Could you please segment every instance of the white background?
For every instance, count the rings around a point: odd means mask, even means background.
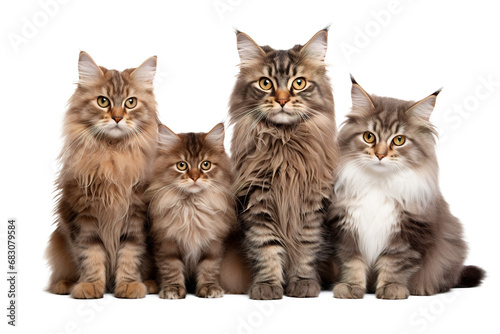
[[[328,332],[423,333],[494,333],[500,330],[497,322],[499,293],[499,178],[498,165],[500,81],[499,12],[490,1],[311,1],[206,0],[200,1],[71,1],[43,9],[50,0],[2,1],[0,10],[1,34],[1,121],[0,137],[1,158],[0,219],[1,253],[6,254],[6,222],[11,217],[17,218],[19,236],[18,327],[13,329],[6,325],[7,287],[5,278],[0,285],[1,331],[24,333],[184,332],[195,333],[324,333]],[[488,278],[482,287],[474,289],[457,289],[450,293],[429,297],[412,297],[404,301],[381,301],[368,294],[362,301],[336,300],[329,291],[313,299],[285,299],[280,302],[252,302],[245,296],[227,296],[218,300],[203,300],[192,296],[180,301],[160,300],[156,294],[141,300],[118,300],[109,295],[98,301],[80,301],[44,292],[49,274],[43,254],[53,226],[53,185],[58,167],[56,160],[62,145],[61,126],[67,101],[73,92],[77,78],[77,58],[80,50],[87,51],[99,65],[119,69],[137,66],[149,56],[159,56],[156,90],[161,120],[175,131],[207,131],[218,122],[226,119],[227,104],[237,71],[238,58],[233,27],[246,32],[259,43],[285,49],[304,42],[330,23],[328,61],[335,95],[337,122],[341,123],[350,107],[350,71],[368,92],[406,99],[421,99],[443,86],[432,119],[442,132],[438,152],[441,171],[441,188],[454,213],[463,222],[470,249],[467,263],[479,265],[488,270]],[[0,255],[2,269],[6,273],[6,255]]]

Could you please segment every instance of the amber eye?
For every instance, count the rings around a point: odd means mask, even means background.
[[[397,146],[400,146],[404,144],[406,140],[405,136],[401,135],[394,137],[393,140],[393,144]]]
[[[137,99],[134,97],[130,97],[132,98],[128,98],[125,102],[125,107],[130,109],[134,108],[137,104]]]
[[[301,77],[296,79],[295,79],[292,84],[293,88],[297,90],[301,90],[305,88],[306,84],[306,82],[305,78]]]
[[[203,161],[201,164],[201,169],[207,171],[205,170],[209,170],[211,167],[211,162],[209,161]]]
[[[103,96],[99,96],[97,99],[97,102],[99,106],[103,108],[107,108],[110,104],[110,102],[108,98]]]
[[[375,140],[375,135],[372,133],[367,131],[363,134],[363,138],[365,141],[365,142],[369,143],[373,143]]]
[[[259,80],[259,85],[261,89],[266,90],[270,90],[273,86],[271,80],[268,78],[264,77]]]
[[[177,163],[176,166],[179,171],[185,171],[187,168],[187,163],[183,161],[181,161]]]

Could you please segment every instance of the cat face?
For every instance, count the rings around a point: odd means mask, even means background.
[[[212,190],[219,191],[227,188],[230,184],[230,164],[223,145],[224,137],[224,128],[223,124],[218,124],[208,133],[190,133],[176,134],[164,126],[160,126],[160,144],[159,155],[157,159],[155,174],[160,177],[164,184],[168,184],[172,188],[182,192],[191,194]]]
[[[68,115],[73,123],[81,125],[80,130],[99,139],[103,138],[120,139],[132,137],[139,135],[143,129],[156,122],[156,104],[153,93],[153,80],[156,68],[156,57],[151,57],[136,69],[128,69],[121,72],[97,66],[90,56],[82,51],[79,58],[79,80],[77,90],[71,101],[73,112]]]
[[[329,84],[326,74],[324,59],[327,46],[327,31],[323,30],[317,33],[305,46],[298,45],[288,50],[275,50],[268,46],[259,46],[247,35],[243,33],[238,33],[237,38],[238,49],[241,61],[239,76],[231,100],[233,117],[251,117],[257,123],[263,120],[270,124],[285,125],[295,124],[307,120],[313,116],[322,113],[325,104],[330,104],[331,95],[327,94],[329,90],[321,88]]]
[[[420,101],[416,102],[399,100],[391,98],[369,95],[353,80],[352,94],[353,108],[339,133],[339,142],[344,160],[363,168],[367,168],[376,172],[397,172],[409,168],[415,168],[435,160],[434,145],[436,132],[429,120],[430,115],[434,107],[437,95],[439,91]]]

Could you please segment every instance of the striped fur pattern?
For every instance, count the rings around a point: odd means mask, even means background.
[[[253,268],[253,281],[248,290],[251,299],[280,299],[284,293],[294,297],[316,297],[320,291],[320,280],[317,268],[322,242],[322,224],[326,207],[329,201],[338,152],[336,144],[336,131],[332,90],[327,74],[324,60],[327,44],[327,30],[319,31],[305,46],[297,45],[288,50],[275,50],[268,46],[259,47],[247,34],[238,33],[237,38],[241,62],[239,75],[230,100],[230,121],[234,126],[231,151],[236,174],[235,189],[240,204],[239,221],[243,230],[246,255]]]
[[[362,298],[366,292],[375,292],[377,298],[388,299],[403,299],[411,295],[430,295],[447,291],[464,281],[471,282],[469,286],[478,285],[484,276],[484,270],[473,266],[463,267],[467,251],[461,223],[450,212],[448,205],[441,194],[438,184],[438,166],[435,150],[435,129],[429,121],[439,91],[418,102],[368,95],[353,79],[352,96],[353,108],[339,134],[341,156],[338,174],[334,189],[334,202],[329,211],[329,218],[332,228],[332,242],[340,272],[340,279],[334,287],[334,297],[339,298]],[[398,140],[399,136],[404,136],[405,140],[403,144]],[[367,131],[374,136],[366,135]]]
[[[224,124],[219,124],[208,133],[194,133],[176,134],[164,126],[160,126],[160,142],[157,156],[154,163],[154,178],[146,193],[147,197],[150,202],[149,211],[151,222],[151,238],[153,242],[153,251],[156,263],[160,298],[171,299],[184,298],[190,285],[195,285],[196,296],[207,298],[223,297],[223,290],[219,282],[221,262],[224,250],[224,241],[236,225],[236,216],[234,196],[230,191],[233,180],[229,159],[224,149]]]
[[[79,69],[80,79],[75,92],[69,102],[69,108],[65,115],[64,130],[65,143],[60,156],[62,167],[56,183],[58,193],[56,229],[51,236],[47,252],[52,273],[50,280],[49,291],[58,294],[70,294],[75,298],[101,298],[106,291],[114,292],[115,296],[123,298],[140,298],[145,296],[146,288],[142,281],[140,268],[146,248],[145,221],[146,207],[143,196],[149,173],[149,165],[155,153],[158,121],[152,82],[156,67],[156,57],[149,58],[138,69],[128,69],[121,72],[97,66],[87,53],[81,52],[79,59]]]

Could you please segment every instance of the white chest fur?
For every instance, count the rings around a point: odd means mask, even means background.
[[[347,213],[346,227],[357,232],[359,250],[369,265],[373,265],[375,261],[387,246],[391,235],[398,227],[398,212],[395,200],[388,197],[382,189],[378,188],[371,188],[355,199],[349,200],[345,208]]]
[[[377,173],[354,166],[345,166],[339,175],[335,186],[335,190],[338,206],[343,208],[346,215],[342,221],[344,228],[350,229],[358,235],[358,244],[359,250],[369,265],[373,265],[378,257],[387,247],[392,234],[399,230],[399,217],[402,210],[410,210],[415,207],[424,208],[436,192],[437,181],[429,175],[409,170],[403,173]]]

